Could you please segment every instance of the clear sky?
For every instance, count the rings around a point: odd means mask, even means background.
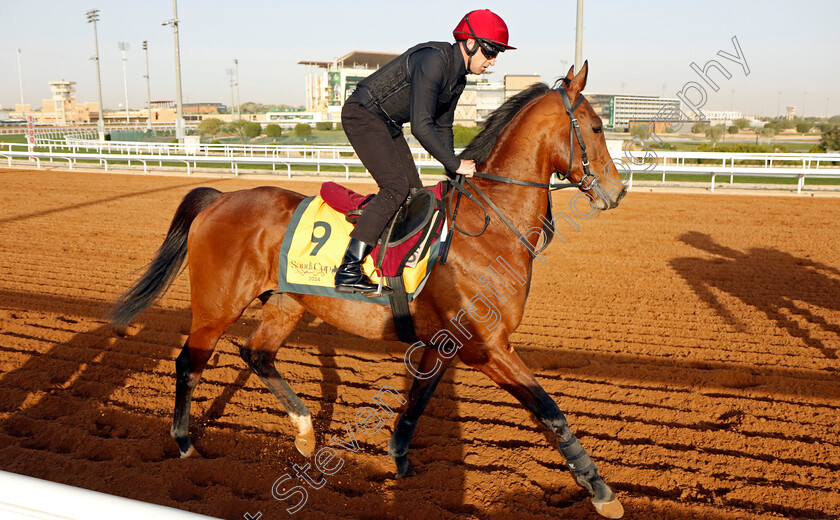
[[[707,110],[739,110],[746,114],[776,115],[778,106],[796,105],[798,114],[813,115],[840,114],[840,0],[705,0],[701,1],[651,0],[585,0],[583,53],[590,65],[588,92],[674,96],[688,81],[700,81],[689,65],[694,61],[701,67],[715,58],[733,75],[729,80],[711,72],[721,88],[717,93],[708,88]],[[541,0],[466,2],[458,0],[384,1],[178,0],[184,102],[231,102],[227,70],[239,59],[241,101],[303,105],[305,67],[296,63],[301,60],[330,60],[354,50],[400,52],[420,41],[452,39],[451,31],[464,13],[476,8],[490,8],[507,20],[513,45],[520,49],[500,55],[494,76],[500,80],[504,74],[540,74],[547,83],[565,72],[574,60],[575,0]],[[173,17],[172,0],[12,0],[0,3],[0,105],[9,108],[20,100],[16,49],[20,48],[24,99],[36,109],[49,96],[49,80],[77,81],[77,101],[96,101],[93,25],[86,23],[85,11],[100,8],[99,39],[104,105],[115,109],[124,102],[123,75],[118,41],[129,42],[127,55],[129,102],[132,108],[143,108],[146,100],[142,40],[149,41],[152,100],[174,99],[174,51],[172,29],[160,25]],[[734,54],[731,37],[736,35],[751,73],[716,54],[721,50]]]

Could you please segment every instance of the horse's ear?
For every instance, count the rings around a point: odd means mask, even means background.
[[[566,81],[567,79],[566,84],[572,83],[571,82],[574,78],[574,65],[572,65],[569,70],[565,77]]]
[[[571,98],[576,97],[581,92],[582,92],[586,84],[588,73],[588,60],[586,60],[578,73],[571,79],[568,74],[566,78],[570,79],[567,91]],[[572,70],[568,73],[571,74]]]

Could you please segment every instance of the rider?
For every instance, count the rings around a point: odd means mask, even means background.
[[[409,148],[402,132],[402,125],[410,121],[412,133],[424,148],[449,171],[472,177],[476,167],[474,161],[459,159],[454,153],[452,125],[457,102],[466,84],[466,73],[480,74],[493,64],[498,53],[515,47],[508,46],[508,30],[504,20],[489,10],[474,10],[464,16],[453,31],[455,43],[429,42],[416,45],[360,82],[343,107],[342,114],[343,129],[361,161],[373,176],[380,190],[365,207],[351,235],[351,239],[335,277],[335,289],[340,292],[374,292],[378,287],[362,271],[362,264],[377,242],[385,227],[409,195],[411,188],[423,188]]]

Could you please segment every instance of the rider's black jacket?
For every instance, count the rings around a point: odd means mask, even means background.
[[[401,136],[403,123],[410,122],[412,133],[429,153],[451,171],[456,171],[460,166],[460,159],[454,154],[452,125],[457,102],[466,84],[466,67],[457,43],[427,42],[413,47],[360,82],[351,97],[381,117],[388,125],[393,137]]]

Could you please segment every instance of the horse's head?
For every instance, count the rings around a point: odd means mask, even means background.
[[[595,206],[599,210],[615,208],[624,196],[627,190],[608,151],[603,131],[603,122],[582,94],[587,80],[588,62],[585,62],[578,73],[574,75],[574,67],[570,68],[560,87],[556,88],[556,95],[552,93],[552,100],[560,105],[561,117],[552,137],[553,147],[550,160],[556,171],[565,174],[566,178],[572,182],[581,184],[580,188]]]

